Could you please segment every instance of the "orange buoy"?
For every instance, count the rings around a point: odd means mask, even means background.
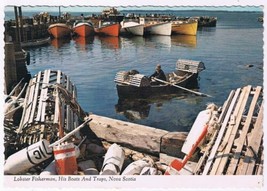
[[[54,146],[53,149],[55,159],[56,163],[56,170],[59,176],[60,175],[73,175],[77,174],[78,170],[77,162],[76,157],[75,145],[72,143],[64,143],[57,146]]]

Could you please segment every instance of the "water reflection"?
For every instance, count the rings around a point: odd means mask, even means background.
[[[145,39],[145,43],[147,47],[165,47],[170,48],[171,46],[171,38],[170,36],[154,35],[150,35],[152,36],[147,36]]]
[[[98,36],[97,38],[99,39],[101,43],[101,47],[103,48],[114,49],[119,49],[121,47],[120,42],[120,37],[106,36]]]
[[[181,46],[196,48],[197,42],[197,38],[196,36],[188,35],[175,35],[171,36],[171,41],[172,45]]]
[[[51,42],[52,46],[53,46],[57,49],[61,48],[64,44],[70,43],[70,39],[69,38],[57,39],[55,38],[51,40]]]
[[[84,37],[79,36],[75,38],[74,39],[75,43],[79,46],[77,47],[80,47],[81,50],[85,50],[87,49],[87,45],[92,44],[93,44],[94,40],[94,36]]]
[[[144,46],[145,44],[145,40],[143,36],[130,36],[128,37],[119,37],[121,38],[121,42],[122,46],[127,48],[127,46],[133,46],[137,47]]]
[[[150,104],[148,100],[133,100],[119,99],[117,104],[115,105],[115,109],[116,113],[124,115],[125,117],[131,121],[143,119],[147,118],[149,115],[150,108]]]

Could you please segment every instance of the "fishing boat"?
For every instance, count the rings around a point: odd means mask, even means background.
[[[139,73],[139,72],[135,70],[127,71],[120,71],[115,75],[115,80],[118,96],[120,99],[133,98],[148,98],[155,97],[166,94],[173,94],[181,92],[184,90],[200,95],[204,95],[202,93],[191,90],[186,88],[198,88],[198,73],[205,69],[204,63],[200,61],[187,60],[183,59],[179,59],[176,63],[176,70],[170,73],[166,74],[166,81],[155,79],[154,80],[162,82],[160,84],[150,81],[148,77]]]
[[[38,39],[27,41],[25,41],[21,42],[21,47],[23,48],[27,48],[41,46],[48,44],[49,44],[50,40],[51,42],[50,37],[42,39]]]
[[[94,34],[94,28],[92,23],[88,21],[89,22],[82,21],[78,21],[74,23],[73,29],[73,33],[78,36],[85,37],[89,36]]]
[[[71,35],[71,30],[69,26],[63,23],[54,23],[56,24],[51,24],[48,28],[48,30],[49,34],[53,36],[53,37],[58,39],[59,38],[70,37]]]
[[[121,24],[121,31],[126,33],[139,36],[143,36],[144,32],[144,25],[142,24],[137,23],[139,22],[127,21],[122,21]]]
[[[172,34],[178,34],[187,35],[191,35],[196,36],[197,32],[198,24],[197,20],[190,19],[188,20],[173,20],[172,23]]]
[[[120,29],[121,27],[119,23],[115,22],[103,22],[99,21],[99,27],[97,28],[95,28],[95,32],[100,35],[115,36],[119,36]]]
[[[195,20],[196,18],[198,22],[198,26],[199,28],[202,27],[216,27],[217,23],[217,17],[203,16],[199,16],[201,17],[194,17]]]
[[[144,34],[147,35],[165,35],[170,36],[171,34],[172,27],[172,23],[167,21],[167,22],[162,21],[160,18],[151,18],[147,19],[143,18],[140,18],[140,24],[144,24]]]

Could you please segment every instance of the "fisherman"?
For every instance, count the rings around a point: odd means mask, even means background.
[[[151,82],[152,80],[153,85],[161,84],[161,82],[155,81],[153,81],[153,78],[156,78],[161,80],[166,81],[166,77],[162,69],[161,70],[161,65],[159,64],[158,63],[155,69],[155,71],[149,78]]]

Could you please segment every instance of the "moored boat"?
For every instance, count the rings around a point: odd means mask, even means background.
[[[145,76],[134,70],[132,71],[121,71],[117,73],[114,80],[116,84],[118,96],[122,99],[127,98],[145,98],[154,97],[165,94],[173,94],[181,92],[182,88],[198,88],[198,73],[205,69],[204,63],[200,61],[196,61],[190,60],[179,59],[176,64],[176,70],[170,73],[166,74],[166,83],[156,84],[150,82],[149,78]]]
[[[143,36],[144,32],[144,25],[142,24],[137,23],[139,22],[127,21],[122,21],[121,24],[122,27],[121,28],[122,31],[127,33],[130,34],[139,36]]]
[[[161,20],[157,18],[150,18],[149,20],[144,18],[140,18],[140,24],[144,24],[144,34],[149,35],[165,35],[169,36],[171,35],[172,23],[170,22],[164,22]]]
[[[172,34],[178,34],[187,35],[191,35],[195,36],[197,34],[198,22],[195,20],[188,20],[184,21],[180,20],[175,20],[173,21],[172,22]]]
[[[103,24],[100,20],[99,23],[99,27],[97,28],[95,28],[95,32],[100,35],[117,36],[119,36],[120,29],[121,27],[119,23],[113,22],[103,22]]]
[[[217,17],[201,16],[199,17],[195,17],[193,18],[197,19],[198,23],[198,27],[216,27],[217,23]]]
[[[23,48],[27,48],[41,46],[48,44],[49,44],[50,40],[51,42],[50,37],[47,38],[41,39],[36,39],[34,40],[21,42],[21,47]]]
[[[80,21],[78,21],[74,23],[73,29],[73,33],[77,35],[82,37],[86,37],[94,34],[94,28],[92,23],[90,22]]]
[[[48,27],[48,31],[50,35],[51,35],[55,38],[59,38],[70,37],[71,35],[71,31],[70,27],[66,24],[62,23],[54,23],[56,24],[52,24]]]

